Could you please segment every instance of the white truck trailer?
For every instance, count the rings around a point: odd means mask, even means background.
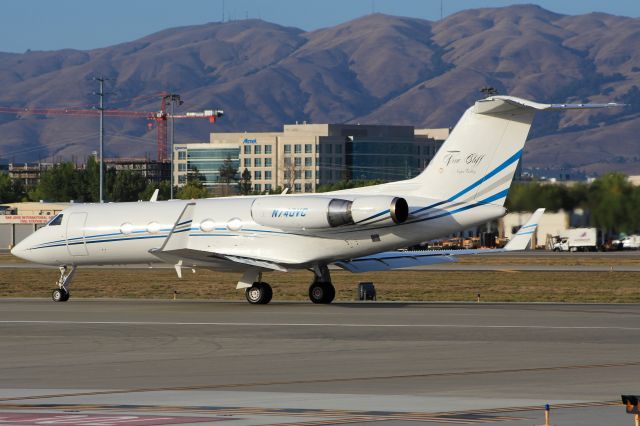
[[[598,230],[595,228],[576,228],[572,229],[568,229],[560,235],[553,237],[553,251],[559,252],[564,251],[597,251],[598,247]]]

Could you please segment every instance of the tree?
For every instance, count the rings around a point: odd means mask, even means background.
[[[207,190],[202,183],[198,180],[190,180],[182,187],[178,189],[177,194],[177,198],[182,199],[196,199],[205,198],[209,195]]]
[[[595,180],[588,190],[588,203],[591,213],[590,219],[592,224],[605,230],[610,233],[624,232],[629,233],[635,231],[634,222],[637,219],[632,219],[631,216],[636,208],[632,205],[635,199],[634,192],[634,188],[625,175],[618,173],[609,173]]]
[[[187,175],[187,179],[188,181],[192,180],[196,180],[204,184],[206,181],[206,177],[201,173],[197,167],[193,166],[188,171]]]
[[[42,200],[63,202],[67,202],[71,200],[82,201],[89,201],[87,195],[83,190],[85,185],[81,178],[81,175],[77,172],[73,163],[65,162],[56,165],[42,173],[38,184],[33,190],[29,192],[29,198],[35,201]]]
[[[0,173],[0,202],[5,203],[10,202],[21,201],[26,195],[24,186],[21,180],[14,180],[12,181],[9,175],[4,173]]]
[[[100,168],[99,164],[96,160],[96,156],[89,156],[87,160],[83,175],[84,175],[82,181],[84,185],[83,192],[86,196],[88,200],[96,202],[100,201],[99,200],[99,172]]]
[[[547,184],[538,182],[522,183],[514,183],[510,190],[506,205],[507,209],[514,211],[533,211],[539,207],[544,207],[552,211],[562,209],[568,211],[581,207],[589,210],[591,224],[603,230],[611,236],[621,232],[630,233],[640,231],[640,187],[635,187],[630,183],[625,175],[618,173],[610,173],[602,176],[589,185],[581,183],[570,186]]]
[[[147,186],[146,180],[141,173],[128,170],[114,171],[109,190],[109,199],[116,202],[133,201],[139,200],[144,192]]]
[[[538,208],[543,207],[550,211],[554,211],[563,210],[570,211],[578,207],[584,207],[586,204],[586,198],[587,186],[584,184],[577,184],[570,187],[561,185],[546,183],[534,182],[518,183],[512,183],[507,199],[506,204],[507,209],[513,211],[533,211]]]
[[[238,169],[234,164],[229,154],[221,166],[219,168],[219,182],[223,184],[223,191],[222,195],[229,195],[231,192],[231,182],[237,182]]]
[[[241,176],[240,187],[240,193],[243,195],[249,195],[252,191],[251,174],[247,168],[245,168]]]
[[[152,182],[148,183],[146,187],[139,195],[139,199],[147,201],[150,199],[156,189],[160,189],[159,190],[158,200],[168,200],[170,197],[170,181],[166,180],[158,182]]]

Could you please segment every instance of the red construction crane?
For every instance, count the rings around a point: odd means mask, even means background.
[[[152,114],[150,118],[156,122],[157,128],[157,139],[158,161],[165,161],[168,157],[167,128],[168,118],[177,118],[181,119],[186,118],[208,118],[211,124],[215,123],[216,119],[221,117],[224,115],[224,111],[219,109],[209,110],[205,110],[201,112],[189,112],[182,114],[171,114],[167,112],[167,100],[177,100],[181,103],[179,95],[171,94],[164,92],[160,94],[161,98],[161,106],[160,110]]]
[[[207,110],[200,112],[189,112],[181,114],[175,114],[172,116],[167,112],[166,104],[167,94],[162,93],[161,107],[159,111],[154,112],[138,111],[132,111],[117,109],[106,109],[103,111],[105,116],[118,117],[145,118],[156,122],[157,128],[157,155],[158,161],[165,161],[168,159],[167,145],[167,120],[172,117],[175,119],[208,118],[211,123],[224,115],[224,111],[217,109],[211,110]],[[101,112],[97,109],[57,108],[35,107],[16,108],[0,107],[0,113],[7,113],[19,115],[55,115],[78,116],[89,116],[98,117]]]

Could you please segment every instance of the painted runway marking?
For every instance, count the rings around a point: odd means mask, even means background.
[[[106,325],[159,326],[217,326],[240,327],[313,327],[362,328],[370,327],[375,328],[449,328],[472,329],[529,329],[552,330],[609,330],[632,331],[640,331],[640,327],[616,326],[556,326],[534,325],[489,325],[467,324],[370,324],[348,323],[277,323],[255,322],[196,322],[132,321],[76,321],[54,320],[49,321],[43,320],[0,320],[0,324],[11,324],[66,325]]]
[[[125,415],[78,414],[23,413],[0,413],[0,424],[43,425],[95,426],[121,426],[144,425],[162,425],[213,422],[227,420],[226,418],[204,417],[195,417],[169,416],[165,417],[153,416]]]
[[[46,399],[110,395],[173,391],[217,390],[222,389],[236,389],[249,387],[325,383],[356,382],[405,379],[418,379],[448,377],[456,377],[477,375],[533,373],[556,371],[610,368],[624,368],[640,365],[640,361],[627,362],[555,366],[503,369],[499,370],[475,370],[440,372],[378,376],[321,378],[302,380],[274,381],[239,383],[205,384],[190,386],[182,386],[112,390],[48,394],[26,396],[0,397],[0,409],[11,407],[3,403],[14,401],[39,400]]]
[[[233,416],[270,416],[302,418],[309,417],[318,417],[323,419],[313,420],[300,420],[290,423],[276,423],[280,425],[310,426],[366,422],[397,421],[428,422],[459,424],[467,424],[529,420],[525,417],[495,414],[488,410],[481,412],[445,412],[441,413],[388,411],[362,411],[318,409],[203,406],[182,406],[116,405],[79,405],[61,404],[31,405],[23,404],[11,406],[15,409],[77,410],[82,411],[90,410],[107,412],[112,411],[133,411],[187,413],[193,415],[210,415],[226,417],[180,417],[174,416],[160,417],[148,415],[140,416],[134,414],[118,415],[99,415],[82,413],[70,415],[60,415],[49,413],[14,413],[0,414],[0,424],[4,423],[2,418],[6,415],[17,418],[17,423],[32,425],[49,424],[65,424],[73,426],[99,426],[176,424],[177,418],[187,423],[192,419],[203,419],[196,422],[234,420]]]

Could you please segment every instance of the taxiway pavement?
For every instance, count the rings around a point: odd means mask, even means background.
[[[640,305],[617,305],[394,303],[340,303],[327,306],[304,303],[273,303],[262,307],[233,302],[179,301],[77,300],[57,304],[45,300],[0,299],[0,424],[45,424],[59,420],[68,424],[173,424],[177,423],[253,425],[264,424],[417,424],[469,424],[522,425],[543,424],[543,404],[551,403],[553,425],[633,424],[618,401],[622,393],[640,393],[637,377],[640,370]]]

